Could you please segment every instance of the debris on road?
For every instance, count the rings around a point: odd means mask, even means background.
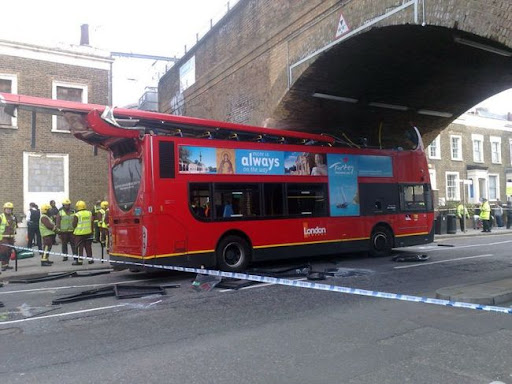
[[[423,254],[408,254],[404,255],[399,255],[392,258],[393,261],[398,262],[405,262],[424,261],[429,260],[430,256]]]
[[[161,286],[134,285],[118,284],[114,286],[115,294],[118,299],[137,298],[145,296],[158,294],[161,295],[166,295],[165,289]]]
[[[216,288],[225,289],[237,290],[246,287],[258,284],[261,284],[258,282],[252,281],[239,279],[229,278],[223,278],[216,286]]]
[[[208,292],[212,290],[217,284],[221,282],[222,278],[223,277],[217,276],[207,275],[201,274],[197,274],[196,278],[195,279],[192,283],[192,288],[197,291],[199,292],[203,291]]]
[[[71,272],[67,272],[51,273],[39,275],[34,275],[30,277],[23,279],[14,279],[8,281],[11,283],[24,283],[28,284],[33,283],[45,281],[55,280],[67,277],[70,277],[77,273],[73,271]]]
[[[59,298],[52,301],[53,305],[69,303],[74,302],[96,298],[102,297],[115,296],[114,286],[107,286],[109,287],[104,287],[96,289],[88,290],[72,295]]]

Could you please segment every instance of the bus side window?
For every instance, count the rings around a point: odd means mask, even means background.
[[[215,206],[215,219],[232,218],[236,218],[240,219],[257,216],[261,216],[260,199],[260,189],[258,184],[251,183],[245,184],[221,183],[214,183],[214,189],[213,202]]]
[[[194,217],[198,218],[203,220],[211,218],[210,200],[210,189],[209,184],[203,183],[190,183],[189,200],[190,210]]]

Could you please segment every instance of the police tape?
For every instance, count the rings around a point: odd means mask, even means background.
[[[111,264],[118,264],[128,266],[149,268],[191,273],[238,279],[271,284],[304,288],[355,295],[388,299],[411,302],[437,305],[449,307],[469,309],[482,311],[512,314],[512,308],[485,305],[463,302],[453,301],[416,296],[369,290],[326,284],[304,281],[249,274],[237,272],[228,272],[198,268],[176,266],[164,265],[150,265],[143,263],[111,260],[107,260]],[[69,257],[90,261],[105,261],[104,259],[53,252],[46,252],[50,255]],[[15,246],[9,246],[15,249],[30,251],[34,249]]]

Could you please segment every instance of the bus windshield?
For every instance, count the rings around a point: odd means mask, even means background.
[[[130,159],[122,162],[113,167],[112,172],[112,184],[115,197],[119,208],[125,211],[129,211],[132,207],[137,197],[141,181],[141,159]]]

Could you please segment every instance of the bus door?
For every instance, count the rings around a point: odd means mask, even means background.
[[[112,254],[130,259],[134,262],[138,262],[143,261],[140,256],[144,256],[144,245],[145,235],[143,229],[143,207],[136,201],[142,201],[138,197],[143,182],[142,175],[142,160],[139,158],[130,158],[113,165],[111,174],[113,202],[111,204],[111,214],[112,218],[111,225],[112,247]]]

